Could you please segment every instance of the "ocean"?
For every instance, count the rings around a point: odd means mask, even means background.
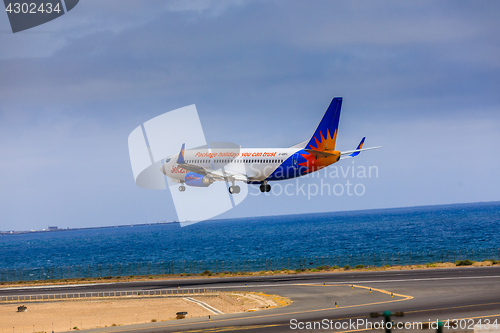
[[[367,255],[377,253],[396,253],[434,251],[463,251],[475,249],[496,249],[500,247],[500,202],[464,204],[342,212],[260,217],[206,221],[182,228],[177,224],[165,224],[73,230],[0,236],[0,269],[24,269],[40,267],[58,267],[62,266],[123,264],[137,262],[186,261],[262,260],[276,258],[320,256]]]

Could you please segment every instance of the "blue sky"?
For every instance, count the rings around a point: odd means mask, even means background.
[[[333,96],[344,97],[337,149],[353,150],[363,135],[367,137],[366,146],[383,145],[384,149],[363,153],[355,159],[343,161],[337,168],[377,166],[378,178],[323,179],[333,185],[348,181],[362,184],[366,192],[361,196],[337,195],[253,195],[220,218],[365,209],[500,200],[498,168],[500,157],[496,143],[500,141],[500,4],[493,1],[246,1],[84,0],[67,15],[25,32],[11,34],[6,14],[0,15],[0,165],[0,230],[42,229],[48,226],[79,227],[151,222],[177,219],[169,192],[140,189],[134,183],[127,149],[127,137],[134,128],[157,115],[195,103],[208,141],[231,141],[246,147],[287,147],[309,138]],[[295,186],[321,184],[321,179],[308,177],[292,182]]]

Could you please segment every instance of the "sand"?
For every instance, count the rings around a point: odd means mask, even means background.
[[[20,333],[62,331],[103,327],[116,326],[157,321],[176,320],[176,312],[187,311],[186,318],[199,317],[206,317],[215,315],[196,303],[190,302],[180,297],[147,297],[149,298],[117,299],[95,299],[60,301],[14,303],[0,303],[0,333]],[[208,304],[225,313],[230,313],[248,311],[256,311],[279,306],[285,306],[291,303],[288,299],[275,295],[267,295],[260,293],[251,293],[240,292],[236,293],[221,293],[217,296],[198,296],[194,298]],[[27,306],[27,312],[17,312],[17,307],[21,305]]]

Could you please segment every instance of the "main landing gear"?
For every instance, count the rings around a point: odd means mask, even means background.
[[[237,185],[233,185],[229,187],[229,193],[233,194],[237,194],[240,193],[240,187]]]
[[[181,192],[184,192],[186,189],[184,185],[182,185],[179,187],[179,191]]]
[[[264,181],[260,186],[260,191],[263,192],[270,192],[271,189],[271,185],[268,184],[267,181]]]
[[[240,193],[240,187],[237,185],[235,185],[235,181],[233,179],[232,184],[228,189],[230,194],[236,194]]]

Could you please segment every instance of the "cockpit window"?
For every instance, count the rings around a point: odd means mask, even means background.
[[[164,162],[166,163],[170,162],[171,158],[169,158]]]

